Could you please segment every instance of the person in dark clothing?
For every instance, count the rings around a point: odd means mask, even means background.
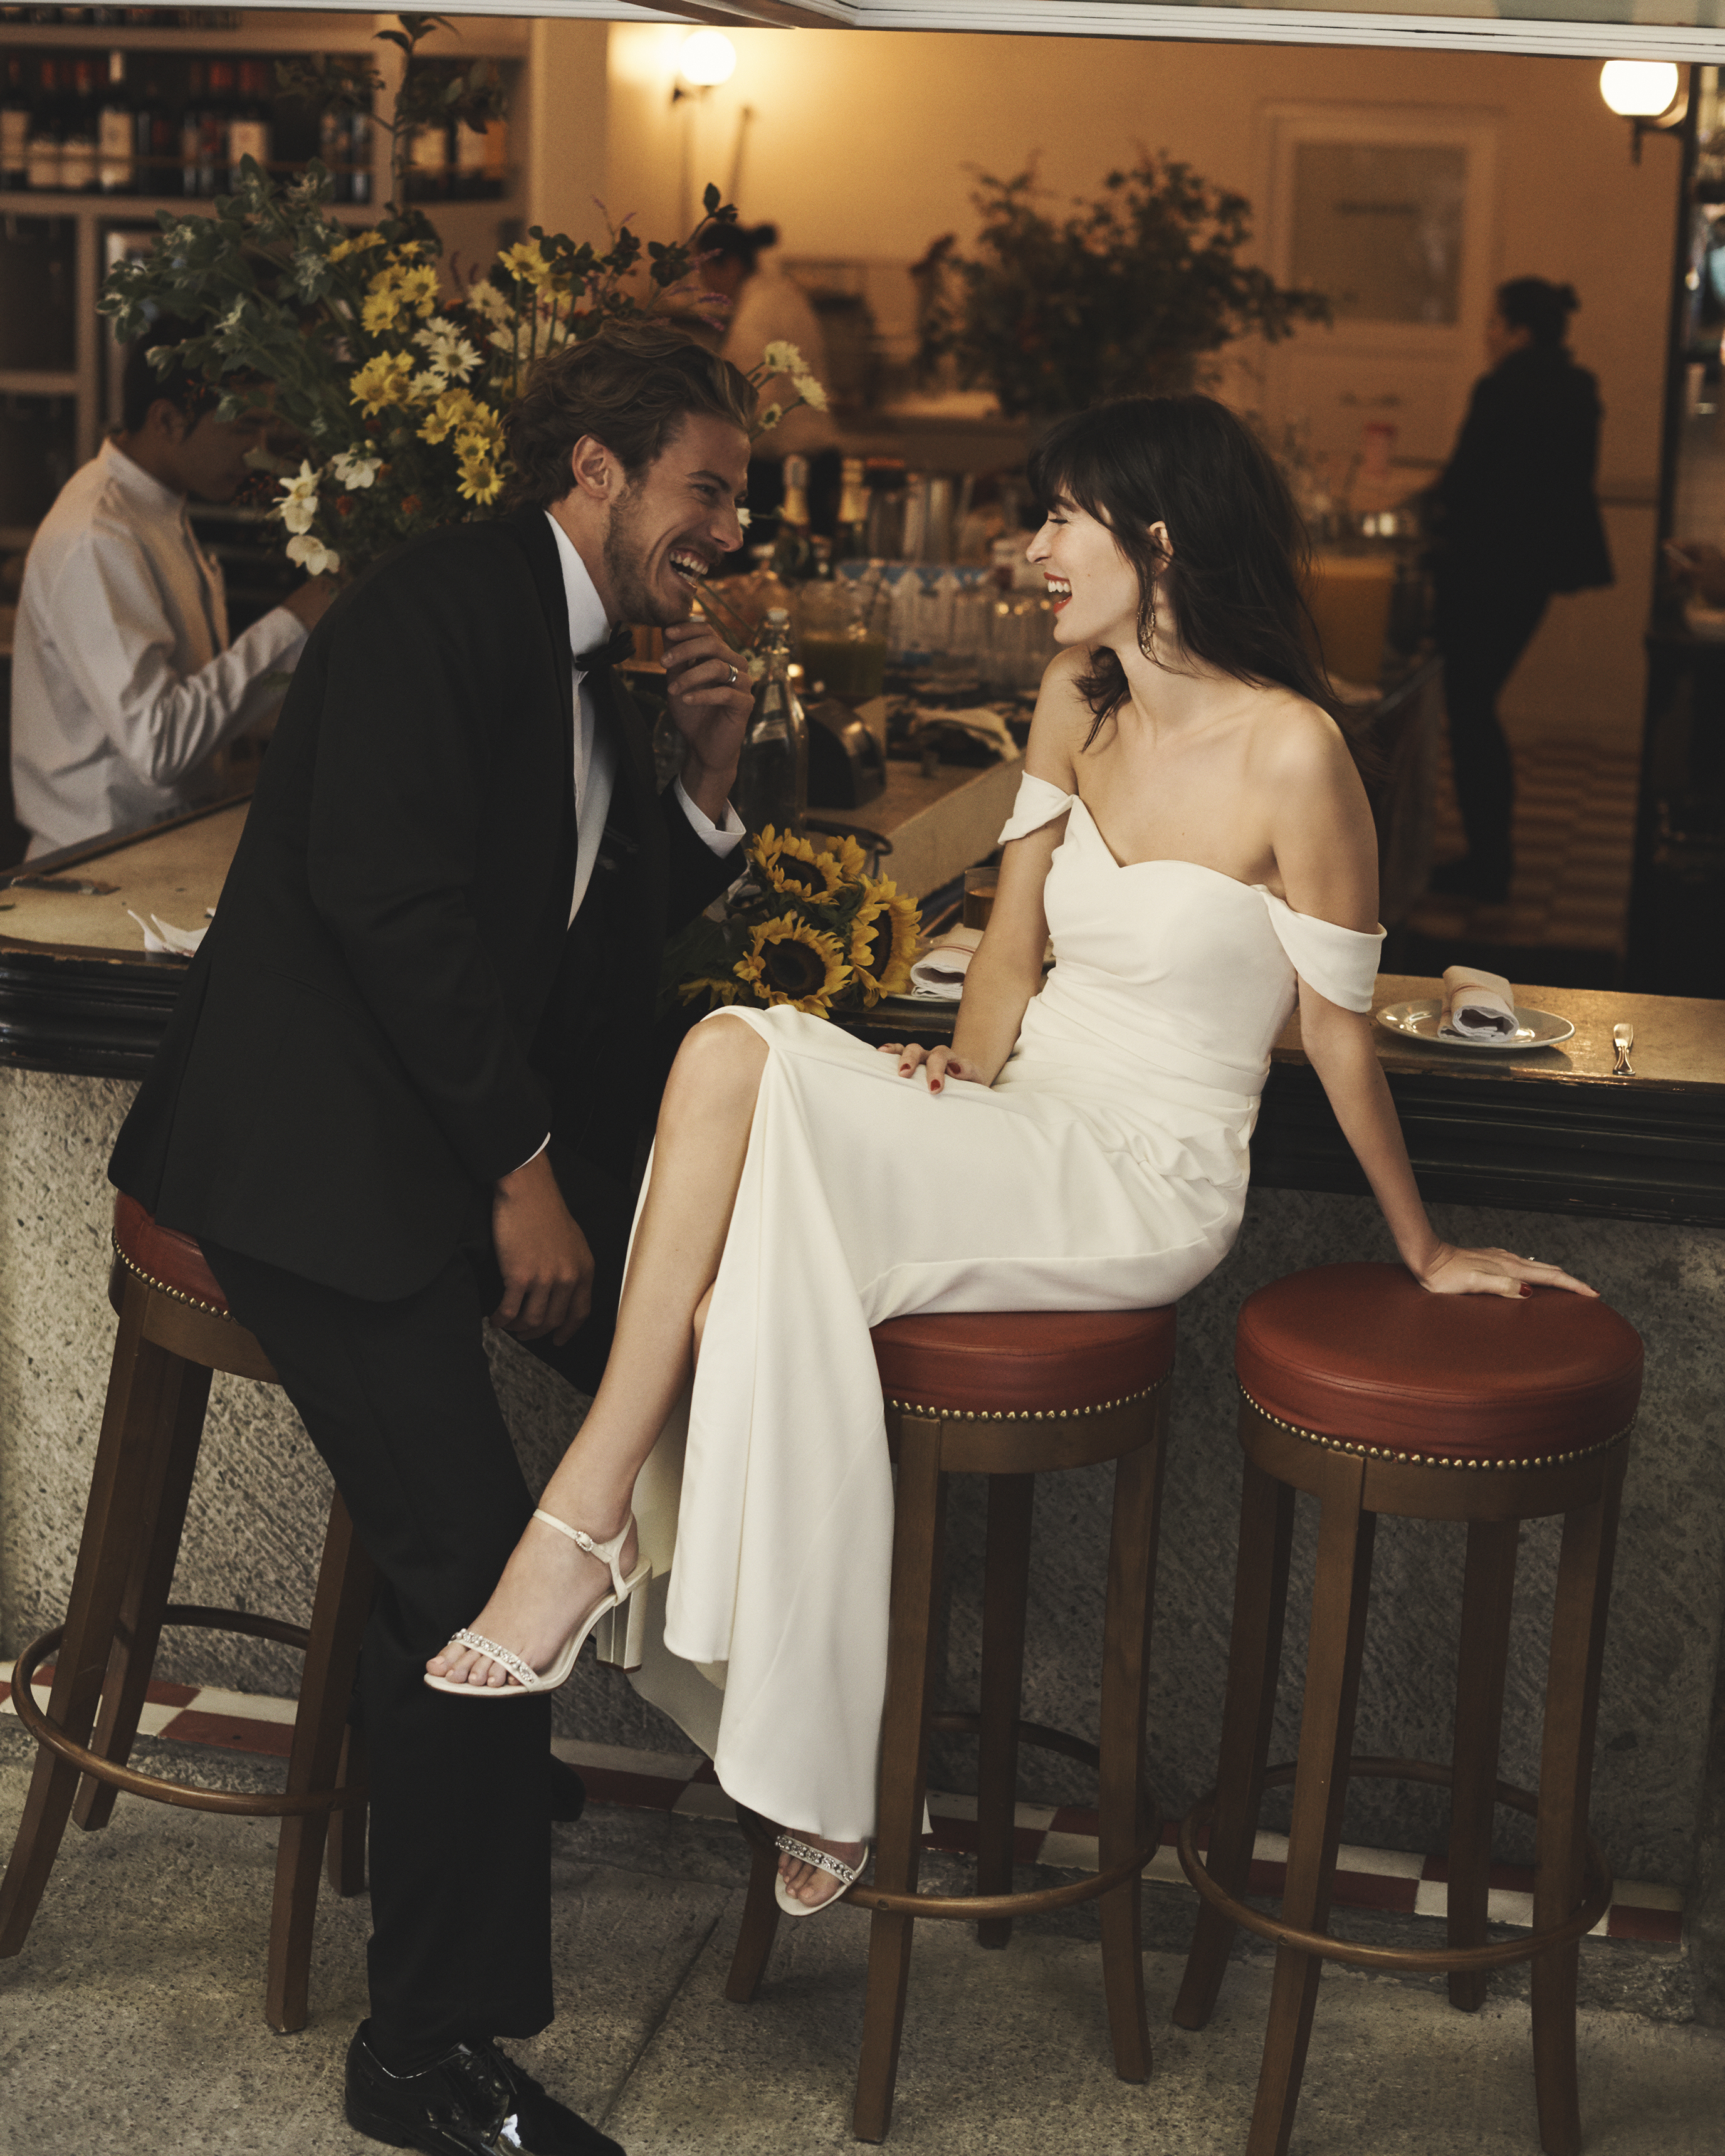
[[[738,371],[670,327],[615,324],[541,361],[508,418],[512,513],[429,533],[379,563],[333,604],[305,645],[217,911],[110,1163],[118,1188],[199,1242],[236,1317],[259,1338],[338,1485],[381,1578],[362,1651],[357,1708],[368,1737],[372,1842],[371,2011],[348,2051],[347,2118],[375,2140],[427,2150],[620,2156],[614,2143],[543,2092],[495,2042],[536,2034],[551,2020],[549,1704],[485,1717],[426,1687],[423,1666],[488,1592],[533,1508],[490,1380],[482,1333],[487,1315],[590,1392],[603,1364],[631,1217],[627,1181],[662,943],[734,879],[742,830],[726,800],[752,699],[745,664],[690,613],[697,579],[736,546],[756,393]],[[614,671],[623,621],[664,629],[670,715],[685,739],[681,777],[659,793],[648,724]]]
[[[1468,852],[1434,871],[1432,889],[1492,901],[1507,896],[1512,864],[1513,776],[1509,749],[1497,714],[1497,698],[1533,636],[1552,595],[1610,584],[1614,574],[1594,489],[1601,409],[1594,375],[1575,364],[1563,345],[1568,318],[1579,305],[1573,288],[1527,276],[1501,285],[1486,336],[1492,370],[1477,382],[1453,454],[1434,490],[1435,636],[1442,654],[1452,763]]]

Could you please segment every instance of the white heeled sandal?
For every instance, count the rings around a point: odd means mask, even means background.
[[[776,1837],[775,1846],[794,1859],[829,1875],[839,1881],[839,1891],[818,1904],[805,1903],[788,1891],[783,1871],[776,1873],[774,1881],[775,1901],[781,1912],[795,1918],[818,1916],[843,1900],[846,1891],[861,1875],[869,1860],[866,1844],[861,1858],[854,1865],[847,1865],[843,1860],[786,1831]]]
[[[429,1687],[465,1699],[496,1699],[552,1691],[567,1681],[588,1635],[594,1635],[598,1661],[629,1671],[640,1666],[644,1649],[647,1595],[642,1590],[650,1577],[651,1565],[643,1560],[625,1579],[618,1565],[620,1553],[635,1523],[632,1514],[617,1535],[603,1543],[538,1508],[531,1517],[550,1526],[609,1568],[613,1592],[602,1597],[548,1669],[539,1673],[515,1652],[468,1629],[456,1631],[448,1644],[467,1648],[500,1664],[516,1681],[501,1686],[473,1685],[426,1673],[424,1681]]]

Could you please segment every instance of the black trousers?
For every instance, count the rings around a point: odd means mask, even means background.
[[[1456,793],[1471,859],[1491,873],[1508,875],[1512,860],[1513,773],[1511,756],[1497,713],[1497,699],[1539,625],[1551,594],[1543,586],[1440,579],[1436,593],[1435,634],[1444,661],[1445,692]]]
[[[367,1732],[370,1779],[371,2016],[380,2042],[403,2051],[466,2039],[532,2035],[553,2018],[550,1940],[549,1702],[543,1698],[455,1699],[424,1684],[424,1663],[483,1607],[534,1506],[490,1383],[481,1329],[502,1286],[490,1249],[459,1250],[424,1290],[401,1301],[366,1301],[208,1242],[203,1251],[235,1317],[259,1339],[341,1491],[380,1580],[362,1650],[356,1709]],[[595,1316],[566,1349],[540,1352],[583,1390],[593,1390],[608,1346],[629,1220],[627,1191],[599,1172],[553,1158],[567,1196],[596,1251]]]

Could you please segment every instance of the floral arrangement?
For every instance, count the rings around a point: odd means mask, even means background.
[[[702,917],[670,947],[666,964],[677,995],[686,1006],[705,998],[711,1009],[742,1003],[759,1009],[780,1004],[825,1016],[836,1006],[870,1006],[907,988],[921,927],[917,905],[888,880],[868,876],[861,844],[847,835],[832,850],[818,851],[809,839],[768,826],[747,844],[746,880],[716,911]]]
[[[1144,153],[1132,170],[1109,172],[1096,199],[1075,199],[1072,213],[1058,221],[1037,205],[1040,191],[1030,170],[1006,181],[984,174],[973,198],[981,219],[977,254],[963,256],[952,234],[935,241],[914,273],[919,284],[920,361],[926,369],[950,357],[962,385],[988,382],[1007,414],[1060,414],[1123,394],[1183,392],[1197,386],[1200,362],[1232,341],[1255,332],[1271,343],[1291,335],[1299,321],[1328,321],[1331,305],[1321,293],[1279,287],[1266,272],[1239,259],[1250,237],[1249,201],[1214,187],[1182,162]]]

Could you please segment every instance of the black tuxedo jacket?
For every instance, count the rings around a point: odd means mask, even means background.
[[[554,1132],[560,1148],[630,1149],[632,1106],[665,937],[718,894],[736,869],[701,842],[671,793],[656,796],[648,724],[611,675],[594,677],[601,721],[617,739],[616,784],[604,843],[576,924],[567,923],[576,866],[572,685],[566,599],[556,539],[542,511],[429,534],[376,567],[331,608],[305,645],[213,921],[111,1158],[110,1178],[167,1224],[366,1299],[399,1299],[428,1283],[461,1242],[488,1236],[490,1187]]]

